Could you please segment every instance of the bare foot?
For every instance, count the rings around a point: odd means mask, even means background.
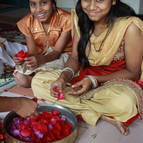
[[[123,135],[127,136],[129,132],[128,128],[124,125],[122,125],[124,124],[120,122],[110,118],[103,115],[101,118],[102,119],[108,122],[117,127],[118,130],[119,128],[119,130]]]

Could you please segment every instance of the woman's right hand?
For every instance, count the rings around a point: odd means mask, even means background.
[[[32,115],[37,114],[37,112],[38,104],[33,100],[28,98],[22,97],[16,97],[18,98],[13,98],[13,99],[15,103],[15,105],[12,110],[14,111],[19,115],[23,117],[31,116]]]
[[[58,92],[61,92],[63,92],[61,91],[65,88],[66,84],[66,81],[65,83],[64,79],[60,78],[58,79],[51,84],[51,96],[56,97],[58,97]],[[58,91],[57,93],[56,90]],[[55,90],[54,91],[54,89],[55,89]]]

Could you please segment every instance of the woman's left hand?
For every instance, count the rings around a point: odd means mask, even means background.
[[[74,95],[80,95],[88,91],[92,88],[92,83],[90,79],[86,77],[84,79],[71,86],[71,88],[72,88],[74,89],[68,92],[67,93],[67,94]]]

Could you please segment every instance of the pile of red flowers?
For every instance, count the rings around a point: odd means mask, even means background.
[[[17,54],[18,59],[19,57],[19,61],[24,61],[24,58],[28,57],[28,55],[29,57],[28,52],[24,52],[24,50],[20,50]]]
[[[56,141],[64,138],[70,134],[71,134],[72,130],[72,125],[67,120],[67,118],[58,111],[53,109],[51,113],[47,112],[44,112],[32,118],[28,117],[26,118],[18,117],[20,116],[13,118],[13,120],[10,129],[10,131],[9,131],[11,135],[18,139],[26,142],[37,143],[48,143]]]

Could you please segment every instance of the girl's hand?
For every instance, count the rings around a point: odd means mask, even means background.
[[[56,97],[58,97],[58,92],[56,92],[56,90],[60,92],[63,92],[61,91],[65,88],[66,84],[66,82],[62,79],[60,78],[58,79],[51,84],[51,96]]]
[[[13,59],[17,66],[18,65],[21,65],[25,62],[20,60],[19,59],[16,55],[15,55],[13,58]]]
[[[27,69],[32,70],[33,70],[38,67],[43,63],[43,58],[42,57],[44,56],[40,55],[38,56],[30,56],[24,59],[25,62],[23,63],[26,65]]]
[[[86,77],[87,78],[85,78],[82,80],[71,86],[72,89],[73,87],[73,90],[68,92],[67,94],[74,95],[80,95],[88,91],[92,88],[92,83],[90,79]]]

